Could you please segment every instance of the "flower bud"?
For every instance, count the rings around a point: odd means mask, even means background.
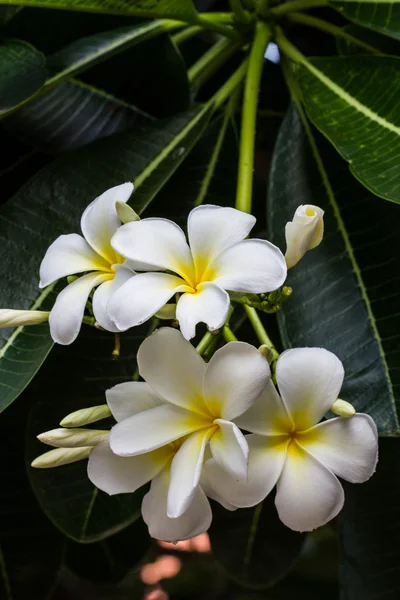
[[[88,424],[93,423],[111,416],[111,412],[107,404],[102,404],[104,405],[99,405],[88,408],[81,409],[70,414],[65,417],[59,424],[63,427],[80,427]]]
[[[258,349],[258,351],[267,361],[270,365],[273,362],[274,358],[274,354],[271,348],[265,344],[262,344]]]
[[[319,207],[312,205],[300,205],[297,209],[294,215],[293,220],[287,223],[285,229],[285,233],[287,248],[285,256],[288,269],[297,264],[307,251],[312,249],[319,245],[322,240],[324,229],[323,217],[324,211]]]
[[[79,461],[87,458],[92,450],[92,447],[81,447],[79,448],[57,448],[43,454],[35,459],[31,464],[32,467],[37,468],[50,468],[64,465]]]
[[[165,304],[160,310],[155,313],[155,317],[162,320],[172,320],[176,318],[176,304]]]
[[[117,200],[116,205],[116,211],[120,220],[124,224],[131,222],[140,220],[139,216],[130,206],[123,202]]]
[[[343,400],[339,399],[337,399],[331,408],[331,411],[335,413],[337,415],[341,417],[348,418],[353,416],[357,413],[356,412],[355,408],[349,403]]]
[[[65,448],[84,447],[89,446],[93,447],[103,440],[109,434],[109,430],[100,430],[76,428],[70,429],[58,428],[38,435],[37,438],[42,442],[52,446]]]
[[[24,310],[4,309],[0,309],[0,328],[24,326],[27,325],[34,325],[47,322],[50,314],[48,311]]]

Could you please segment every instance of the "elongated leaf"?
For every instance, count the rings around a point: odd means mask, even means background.
[[[272,495],[269,495],[263,503],[254,508],[242,509],[233,512],[225,510],[219,505],[213,505],[213,521],[209,531],[213,555],[231,577],[240,584],[250,588],[261,588],[270,587],[287,574],[300,552],[304,539],[304,535],[293,531],[282,524],[278,517]]]
[[[3,121],[4,127],[23,141],[42,151],[53,153],[58,153],[86,145],[94,140],[114,134],[129,129],[133,130],[133,125],[140,126],[153,120],[150,116],[136,108],[111,96],[104,92],[78,81],[68,81],[36,99],[29,102]]]
[[[301,66],[298,71],[298,79],[304,98],[308,114],[313,122],[332,143],[344,158],[349,162],[351,171],[368,189],[385,199],[400,203],[400,171],[398,167],[398,158],[400,151],[400,107],[398,101],[400,90],[400,59],[390,57],[368,56],[353,56],[349,57],[313,59],[310,63]]]
[[[45,66],[45,57],[31,45],[21,40],[6,40],[0,44],[0,114],[10,108],[24,101],[36,92],[43,84],[46,78],[47,74]]]
[[[348,1],[343,0],[338,2],[333,0],[329,0],[329,4],[350,20],[358,24],[371,29],[400,40],[400,4],[399,0],[378,1],[368,1],[361,2]]]
[[[381,34],[354,24],[349,24],[344,28],[346,32],[371,46],[382,53],[392,56],[400,56],[400,42]],[[338,51],[338,53],[344,55],[361,54],[365,54],[365,50],[361,47],[344,38],[337,38],[336,42]]]
[[[22,398],[20,406],[12,407],[2,418],[0,428],[2,441],[1,450],[1,461],[3,466],[1,496],[1,511],[0,520],[1,534],[0,557],[0,597],[5,600],[42,600],[48,596],[56,581],[60,565],[62,561],[65,547],[65,540],[42,512],[31,490],[25,469],[24,456],[25,430],[29,405],[27,398]]]
[[[77,11],[146,17],[167,17],[176,19],[191,20],[195,20],[197,15],[193,4],[191,0],[89,0],[81,0],[78,2],[72,0],[0,0],[0,5],[5,5],[9,4]]]
[[[186,157],[205,129],[212,110],[211,105],[202,108],[198,107],[178,116],[143,127],[140,132],[119,134],[99,141],[62,157],[41,171],[12,198],[0,210],[1,262],[2,287],[0,294],[0,305],[4,307],[42,308],[43,295],[38,290],[38,271],[41,260],[48,246],[59,234],[79,231],[79,218],[88,203],[107,188],[130,179],[134,180],[136,188],[131,204],[138,213],[142,212]],[[35,329],[8,331],[0,329],[0,389],[0,409],[4,409],[17,397],[35,374],[52,345],[51,339],[46,332],[46,325]]]
[[[346,501],[339,520],[339,531],[341,539],[341,556],[340,583],[342,600],[374,600],[378,598],[384,598],[388,600],[397,600],[398,596],[400,569],[400,551],[398,539],[400,491],[400,439],[385,439],[380,441],[380,456],[376,472],[370,481],[362,485],[345,485]]]
[[[120,382],[131,380],[136,368],[136,354],[139,345],[150,327],[146,325],[122,336],[121,356],[119,360],[112,360],[113,334],[97,332],[94,328],[85,327],[74,346],[64,347],[58,346],[28,392],[32,406],[27,431],[27,465],[37,456],[50,449],[36,440],[38,433],[57,427],[64,416],[81,408],[105,403],[105,390]],[[59,529],[68,536],[80,542],[92,542],[100,540],[119,531],[140,517],[140,507],[145,488],[133,494],[123,494],[110,497],[93,486],[87,475],[87,459],[80,462],[53,469],[40,470],[28,467],[28,474],[35,494],[44,512]],[[97,428],[110,429],[111,419],[109,423],[95,424]]]
[[[297,206],[301,204],[320,205],[325,211],[325,236],[320,246],[309,252],[299,264],[289,271],[288,283],[294,288],[293,296],[279,315],[279,325],[285,347],[318,346],[325,347],[335,353],[343,363],[346,375],[341,397],[354,404],[358,411],[369,413],[376,421],[380,434],[386,436],[400,435],[400,430],[396,408],[400,397],[400,370],[398,366],[400,327],[399,299],[400,261],[397,226],[398,207],[390,203],[383,203],[364,189],[350,174],[340,159],[322,139],[318,138],[318,147],[324,148],[323,162],[318,164],[307,140],[297,112],[292,108],[283,122],[276,146],[272,166],[268,203],[270,238],[284,249],[284,224],[291,219]]]

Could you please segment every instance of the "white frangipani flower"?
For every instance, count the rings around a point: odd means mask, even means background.
[[[244,436],[232,421],[248,409],[263,390],[270,376],[269,365],[252,345],[241,342],[231,342],[216,352],[207,365],[193,347],[176,329],[161,328],[144,341],[139,349],[137,358],[140,375],[146,380],[146,384],[133,382],[122,384],[107,391],[107,401],[118,423],[112,429],[110,435],[110,445],[112,452],[121,456],[139,458],[162,448],[188,435],[172,462],[167,503],[167,514],[169,518],[178,518],[187,511],[197,493],[205,449],[208,444],[213,458],[237,479],[245,480],[247,475],[248,447]],[[155,477],[152,471],[145,475],[147,481]],[[132,403],[135,407],[135,414],[130,414]]]
[[[254,434],[246,436],[249,446],[248,483],[237,482],[212,459],[206,462],[205,471],[209,484],[215,491],[217,500],[221,497],[237,507],[254,506],[264,499],[277,484],[277,490],[275,502],[279,516],[284,524],[296,531],[309,531],[325,524],[338,514],[344,504],[344,492],[337,476],[353,483],[360,483],[369,479],[374,472],[377,460],[377,432],[375,424],[371,417],[365,414],[356,414],[349,418],[334,418],[318,423],[336,400],[342,384],[344,373],[342,363],[333,353],[320,348],[299,348],[284,352],[277,361],[276,376],[281,396],[277,392],[272,382],[268,383],[264,392],[244,415],[235,420],[238,425]]]
[[[80,330],[86,303],[89,295],[93,288],[97,288],[93,297],[93,310],[97,323],[106,330],[115,332],[119,331],[106,312],[106,305],[111,295],[124,283],[134,275],[133,266],[114,250],[109,242],[121,223],[116,212],[116,201],[127,202],[133,191],[133,185],[129,182],[109,189],[91,203],[84,212],[81,219],[81,228],[83,236],[74,233],[60,236],[49,247],[40,266],[40,288],[45,287],[63,277],[79,273],[86,273],[67,286],[58,296],[49,316],[50,331],[54,341],[64,345],[72,343],[76,338]]]
[[[255,217],[232,208],[204,205],[192,210],[188,218],[188,246],[183,230],[169,219],[149,218],[123,225],[112,238],[112,247],[128,259],[148,263],[150,272],[140,274],[126,282],[113,296],[108,303],[109,316],[121,331],[143,323],[151,317],[176,293],[182,294],[177,304],[176,314],[182,333],[187,340],[194,337],[197,323],[205,322],[211,331],[222,327],[228,314],[230,299],[226,290],[245,293],[260,293],[277,289],[285,281],[287,270],[284,258],[280,250],[268,241],[256,239],[245,239],[256,222]]]
[[[323,219],[324,211],[317,206],[311,205],[301,205],[296,210],[292,221],[287,223],[285,229],[285,233],[287,248],[285,256],[288,268],[295,266],[305,254],[308,251],[314,248],[320,244],[322,240],[324,231],[324,224]]]

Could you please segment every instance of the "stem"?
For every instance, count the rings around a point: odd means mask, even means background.
[[[215,339],[216,335],[212,333],[208,330],[196,347],[197,352],[201,355],[205,352],[213,340]]]
[[[288,15],[288,19],[294,22],[300,23],[319,30],[337,37],[341,37],[369,52],[380,55],[384,55],[379,50],[348,33],[342,28],[320,19],[307,14],[299,13],[292,13]]]
[[[271,350],[273,355],[273,360],[276,360],[279,356],[279,354],[271,340],[268,335],[260,319],[258,314],[255,309],[249,306],[244,305],[244,309],[255,332],[261,344],[268,346]]]
[[[119,333],[115,333],[115,344],[114,349],[112,353],[112,357],[115,359],[118,359],[120,355],[121,345],[120,339],[120,335]]]
[[[289,13],[303,10],[313,8],[325,6],[328,4],[328,0],[295,0],[290,2],[285,3],[271,9],[270,13],[276,16],[280,16],[285,15]]]
[[[238,32],[232,27],[219,22],[203,14],[201,15],[199,14],[197,18],[196,23],[200,26],[204,28],[212,30],[224,36],[234,40],[239,40],[240,36]]]
[[[247,69],[248,62],[246,59],[242,64],[224,84],[213,96],[210,101],[214,103],[216,109],[220,107],[226,101],[241,82],[245,76]]]
[[[258,21],[256,27],[256,31],[250,54],[249,63],[246,79],[242,111],[242,117],[238,173],[238,178],[236,202],[236,208],[244,212],[251,213],[253,178],[254,150],[258,97],[264,58],[264,53],[271,35],[270,27],[264,21]]]
[[[275,34],[275,40],[279,47],[287,57],[294,61],[294,62],[310,66],[309,62],[294,45],[290,43],[283,33],[280,27],[276,27]]]
[[[196,26],[188,27],[172,36],[172,41],[177,45],[179,45],[201,32],[203,28],[198,25],[194,25]]]
[[[239,43],[234,43],[229,39],[225,39],[221,39],[215,44],[196,62],[192,66],[188,71],[188,78],[190,83],[196,83],[196,88],[198,88],[229,58],[236,50],[239,46]]]
[[[224,115],[222,125],[209,162],[199,193],[193,206],[199,206],[203,202],[205,197],[207,194],[220,154],[228,125],[231,118],[235,112],[238,99],[238,88],[236,88],[233,93],[224,111]]]
[[[231,329],[228,325],[224,325],[222,329],[222,333],[224,338],[226,342],[238,341],[235,335]]]
[[[247,24],[250,22],[251,18],[249,14],[244,9],[242,5],[241,0],[230,0],[230,4],[232,11],[234,14],[237,20],[242,23]]]
[[[207,362],[208,362],[214,353],[219,341],[220,337],[220,333],[218,334],[213,336],[214,338],[205,351],[203,355],[203,359]]]

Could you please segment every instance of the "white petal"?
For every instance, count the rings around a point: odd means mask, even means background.
[[[298,436],[298,442],[313,456],[338,476],[353,483],[360,483],[369,479],[375,471],[378,455],[378,437],[376,425],[371,417],[365,414],[358,414],[349,418],[334,418],[323,422]]]
[[[140,374],[162,398],[174,404],[205,416],[209,415],[202,397],[202,387],[206,366],[203,360],[192,345],[184,339],[181,333],[174,329],[165,327],[160,329],[144,340],[138,351],[137,360]]]
[[[175,293],[186,290],[183,280],[175,276],[163,273],[142,273],[131,278],[116,291],[109,301],[107,307],[108,314],[111,319],[121,331],[142,324],[154,315]]]
[[[338,397],[343,382],[344,372],[342,363],[333,353],[321,348],[297,348],[283,352],[277,362],[276,375],[279,391],[295,424],[297,430],[305,430],[319,422],[324,415],[331,407]]]
[[[243,507],[250,507],[259,503],[271,492],[280,476],[285,462],[287,442],[281,442],[282,438],[274,437],[267,437],[256,435],[248,435],[246,438],[249,448],[248,475],[247,481],[240,481],[222,468],[218,464],[213,458],[205,463],[206,480],[210,486],[207,491],[208,496],[228,506]]]
[[[145,382],[128,381],[116,385],[106,391],[106,395],[107,403],[111,411],[113,416],[118,422],[123,420],[138,413],[160,405],[164,402],[155,391]]]
[[[285,256],[288,268],[290,268],[297,264],[307,251],[312,249],[319,245],[322,240],[324,229],[324,225],[323,218],[324,212],[321,208],[311,205],[302,205],[297,208],[292,222],[287,223],[285,229],[285,233],[287,248]]]
[[[102,327],[108,331],[115,332],[120,332],[118,328],[110,318],[107,311],[108,303],[110,299],[119,288],[131,278],[135,275],[131,270],[122,266],[118,266],[113,279],[105,282],[96,289],[93,298],[93,310],[97,323]]]
[[[199,285],[197,293],[186,293],[181,296],[178,302],[176,310],[176,317],[179,322],[181,331],[184,337],[189,340],[196,335],[196,325],[200,322],[204,322],[212,332],[223,326],[228,314],[230,303],[229,294],[217,286],[211,283],[204,283]]]
[[[169,473],[168,469],[164,469],[152,482],[150,490],[143,499],[142,508],[142,513],[143,519],[148,526],[150,536],[159,540],[172,542],[189,539],[207,531],[211,523],[212,517],[211,509],[208,501],[204,493],[200,487],[197,488],[191,504],[186,512],[182,516],[172,519],[167,516],[167,500],[169,481]]]
[[[211,412],[215,417],[230,420],[244,413],[252,404],[261,393],[270,377],[270,369],[268,363],[254,347],[244,342],[231,342],[220,349],[214,354],[207,367],[204,379],[203,389],[205,401]]]
[[[150,218],[126,224],[119,228],[112,241],[113,246],[117,252],[129,259],[145,263],[164,269],[170,270],[183,276],[188,272],[193,273],[193,260],[184,233],[179,226],[167,219],[155,218]]]
[[[65,287],[58,295],[55,303],[50,313],[49,318],[50,332],[54,341],[60,344],[65,345],[71,344],[76,338],[80,330],[87,300],[92,289],[105,281],[109,276],[96,272],[82,276]]]
[[[96,487],[110,495],[125,493],[132,493],[151,480],[159,474],[169,459],[168,453],[163,449],[157,450],[140,456],[130,457],[121,457],[113,453],[110,448],[108,439],[96,446],[90,454],[88,464],[88,476],[90,480]]]
[[[248,293],[261,293],[277,289],[284,283],[287,273],[286,262],[280,250],[268,241],[255,239],[242,241],[227,249],[216,258],[211,267],[209,280],[226,290]]]
[[[241,428],[253,433],[267,436],[285,434],[293,430],[293,423],[282,400],[277,392],[273,382],[269,380],[265,388],[260,396],[255,401],[246,412],[235,419],[236,424]]]
[[[189,507],[198,486],[203,465],[205,447],[212,433],[212,429],[197,432],[189,435],[177,452],[171,464],[170,482],[168,494],[167,511],[168,517],[173,518],[180,517]]]
[[[296,531],[310,531],[327,523],[339,513],[344,503],[344,494],[342,486],[334,474],[312,456],[294,442],[292,442],[289,447],[286,461],[280,478],[277,484],[277,491],[275,502],[281,521],[290,528]]]
[[[200,485],[202,489],[208,498],[214,500],[223,506],[226,510],[233,511],[237,510],[237,507],[232,504],[219,494],[212,486],[208,479],[207,474],[205,470],[206,465],[211,462],[218,466],[217,468],[225,474],[227,471],[222,470],[219,466],[214,459],[210,458],[205,464],[205,466],[203,469],[200,480]]]
[[[207,266],[224,250],[246,238],[253,227],[256,221],[255,217],[230,207],[222,207],[211,205],[205,205],[194,208],[190,213],[188,219],[188,233],[189,243],[197,270],[198,280]]]
[[[110,433],[110,446],[113,452],[121,456],[132,456],[142,454],[163,446],[205,426],[198,416],[178,407],[168,404],[163,404],[139,413],[123,420],[113,427]]]
[[[220,426],[210,439],[210,447],[212,456],[221,467],[232,475],[235,479],[243,481],[247,479],[248,454],[249,452],[248,445],[245,437],[234,423],[218,419],[214,422]]]
[[[63,277],[87,271],[109,271],[111,265],[92,249],[83,237],[77,234],[60,235],[48,248],[40,266],[40,282],[39,287],[43,288]]]
[[[84,236],[88,243],[102,256],[111,264],[119,262],[116,254],[110,243],[112,237],[117,230],[121,223],[116,210],[116,201],[127,202],[133,191],[133,184],[128,182],[111,188],[98,197],[87,207],[82,216],[81,221],[81,229]]]

